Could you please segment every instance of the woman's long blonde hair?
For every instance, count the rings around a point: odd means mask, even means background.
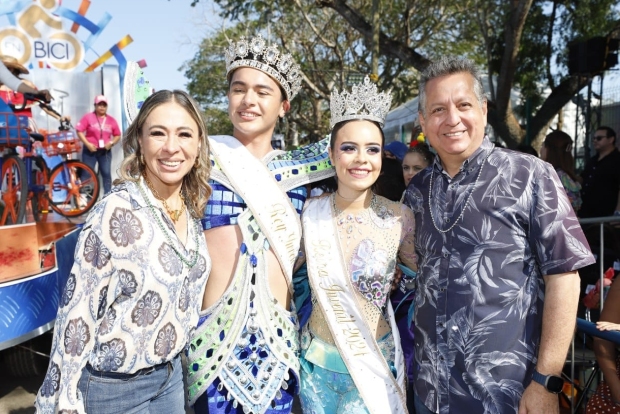
[[[125,156],[118,173],[121,178],[116,180],[115,184],[127,181],[138,182],[146,167],[141,160],[143,159],[139,143],[139,139],[142,134],[142,129],[151,112],[160,105],[170,102],[175,102],[186,110],[198,126],[200,145],[195,165],[183,179],[181,190],[186,201],[188,210],[193,217],[198,219],[203,217],[205,207],[211,192],[211,188],[208,183],[211,167],[209,156],[210,151],[206,125],[201,112],[197,104],[186,92],[178,90],[159,90],[146,99],[136,118],[124,133],[122,146]]]

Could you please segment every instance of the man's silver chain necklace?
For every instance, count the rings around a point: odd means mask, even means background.
[[[453,221],[452,225],[448,229],[444,230],[440,229],[437,225],[433,216],[433,213],[431,205],[433,182],[434,166],[431,170],[429,187],[428,204],[429,212],[433,225],[438,232],[442,233],[446,233],[452,230],[461,219],[463,217],[464,213],[467,208],[472,196],[474,191],[476,188],[482,172],[483,168],[494,149],[494,147],[485,158],[481,165],[475,181],[471,190],[457,219]]]

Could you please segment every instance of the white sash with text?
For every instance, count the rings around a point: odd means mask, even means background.
[[[378,345],[361,312],[354,286],[352,286],[343,258],[334,223],[330,196],[308,201],[302,219],[308,274],[311,287],[327,320],[332,335],[343,359],[365,403],[371,414],[398,413],[407,413],[405,398],[405,382],[404,363],[398,331],[395,322],[391,305],[388,300],[388,311],[396,348],[396,364],[398,375],[395,379]]]
[[[244,200],[256,219],[263,233],[268,240],[287,278],[288,284],[291,289],[293,266],[298,256],[301,237],[301,228],[297,213],[286,193],[281,190],[268,168],[249,152],[236,138],[229,136],[211,136],[209,138],[212,153],[236,192]]]

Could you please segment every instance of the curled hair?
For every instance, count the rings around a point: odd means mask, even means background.
[[[546,150],[545,160],[553,166],[556,170],[560,169],[569,175],[571,179],[576,180],[576,176],[574,170],[574,162],[572,154],[572,150],[573,140],[568,134],[560,130],[556,130],[547,135],[543,143]]]
[[[211,163],[209,159],[209,145],[206,126],[202,113],[197,104],[186,92],[178,90],[159,90],[146,99],[136,118],[123,134],[123,149],[125,157],[118,171],[120,178],[115,181],[115,185],[127,181],[138,182],[145,168],[141,161],[141,149],[138,141],[143,132],[142,128],[153,110],[164,103],[173,102],[183,107],[186,111],[197,124],[200,144],[198,154],[196,158],[197,163],[183,178],[181,190],[186,201],[188,210],[194,219],[202,218],[209,197],[211,193],[211,189],[208,183],[211,169]]]
[[[428,145],[423,143],[420,143],[415,146],[408,149],[406,154],[415,153],[420,154],[420,155],[424,161],[426,161],[429,165],[434,161],[435,155],[430,149]]]
[[[419,85],[419,92],[418,111],[426,117],[426,86],[428,82],[434,79],[445,76],[460,73],[467,73],[471,75],[473,79],[473,91],[481,107],[486,99],[480,73],[473,61],[469,59],[451,56],[444,56],[431,63],[421,75]]]

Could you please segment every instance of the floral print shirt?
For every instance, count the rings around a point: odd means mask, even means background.
[[[84,412],[84,405],[78,390],[78,383],[83,369],[88,363],[97,371],[124,373],[134,373],[141,369],[170,361],[182,351],[188,342],[190,330],[196,325],[204,290],[211,265],[199,220],[188,219],[186,246],[181,243],[168,216],[159,208],[156,200],[141,179],[140,184],[127,182],[113,188],[112,192],[96,205],[84,224],[75,252],[75,261],[59,304],[49,367],[36,401],[38,412],[51,413],[58,411],[73,412]],[[191,268],[179,258],[179,254],[191,265],[196,250],[197,259]]]
[[[418,255],[418,268],[415,317],[415,393],[430,410],[442,413],[451,412],[501,414],[516,413],[524,389],[529,385],[539,350],[545,289],[543,277],[574,271],[595,262],[587,242],[557,174],[551,165],[529,155],[497,148],[486,137],[480,147],[462,166],[452,179],[445,173],[439,160],[412,179],[406,194],[406,203],[414,211],[416,226],[415,244]]]
[[[581,187],[580,183],[575,181],[565,172],[561,169],[557,169],[556,171],[564,188],[573,208],[575,212],[578,212],[581,206],[582,202],[580,191],[581,191]]]

